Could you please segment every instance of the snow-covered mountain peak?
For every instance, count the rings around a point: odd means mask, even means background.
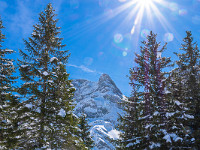
[[[102,92],[107,92],[109,91],[114,93],[112,94],[115,94],[119,96],[123,95],[122,94],[120,90],[119,90],[114,82],[108,74],[102,74],[99,79],[98,84],[98,90]]]
[[[76,101],[76,106],[74,111],[77,116],[79,116],[84,112],[87,116],[88,121],[89,119],[89,124],[91,125],[91,129],[90,131],[91,135],[95,141],[95,150],[111,150],[115,149],[111,142],[110,143],[110,139],[115,139],[119,137],[119,133],[115,128],[117,124],[118,113],[123,113],[123,112],[119,104],[123,96],[120,90],[119,90],[114,82],[109,75],[105,74],[102,74],[98,81],[99,82],[94,82],[83,79],[79,79],[73,80],[72,84],[73,84],[76,89],[76,91],[74,97]]]
[[[112,80],[108,74],[102,74],[99,79],[99,83],[104,82],[114,82]]]

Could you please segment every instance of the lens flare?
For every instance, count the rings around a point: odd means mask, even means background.
[[[165,42],[169,42],[173,41],[174,37],[175,36],[171,33],[166,33],[164,36],[164,40]]]
[[[122,35],[118,33],[119,34],[115,34],[114,37],[114,42],[117,43],[121,43],[123,40],[123,36]]]
[[[148,34],[149,36],[150,32],[148,29],[143,29],[141,32],[141,36],[142,38],[146,38],[147,36]]]
[[[129,34],[125,34],[124,36],[120,34],[116,34],[114,37],[114,40],[113,45],[118,49],[122,51],[129,51],[131,47],[131,42],[132,44],[131,38]]]
[[[169,9],[172,11],[177,11],[178,9],[178,4],[173,2],[169,4]]]
[[[125,50],[122,54],[124,57],[127,56],[127,52]]]
[[[180,9],[179,11],[179,15],[182,16],[186,15],[188,13],[186,9]]]

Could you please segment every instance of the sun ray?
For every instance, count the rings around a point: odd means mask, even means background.
[[[137,17],[137,13],[140,8],[140,5],[137,5],[133,8],[135,9],[132,9],[130,13],[126,16],[124,20],[120,23],[119,28],[123,26],[125,24],[130,22],[130,19],[131,21],[136,14]]]
[[[168,32],[170,31],[176,34],[177,38],[177,39],[181,39],[181,37],[177,32],[167,20],[164,16],[154,4],[152,6],[153,11],[155,11],[155,14],[157,18],[167,33]]]
[[[165,30],[166,31],[168,31],[170,26],[170,24],[168,22],[158,9],[153,3],[152,6],[151,5],[153,11],[155,12],[156,17],[159,21]]]
[[[141,7],[138,13],[137,12],[136,18],[134,22],[134,24],[131,30],[131,34],[134,34],[136,28],[138,28],[140,30],[141,27],[142,17],[144,13],[144,7]]]
[[[171,25],[161,12],[157,6],[160,5],[160,6],[168,8],[168,7],[170,3],[165,0],[131,0],[129,1],[122,6],[124,7],[118,8],[120,13],[121,12],[123,11],[127,8],[129,8],[128,4],[129,6],[130,4],[133,8],[132,12],[131,10],[127,17],[123,20],[121,24],[128,21],[129,20],[134,19],[132,27],[130,31],[131,35],[136,34],[136,31],[140,31],[141,29],[141,26],[144,20],[144,16],[146,20],[147,19],[145,23],[148,27],[150,25],[151,28],[155,28],[154,21],[155,23],[154,19],[157,19],[163,28],[166,33],[171,32],[173,32],[173,34],[176,34],[176,39],[180,39],[177,37],[179,36],[176,31]],[[137,34],[139,40],[139,38],[140,32],[138,33]],[[154,16],[152,15],[153,13],[154,15]],[[119,14],[118,12],[117,14]]]
[[[146,27],[147,30],[150,25],[151,29],[155,27],[154,22],[155,17],[160,23],[166,32],[172,31],[170,32],[176,33],[176,31],[170,24],[161,12],[157,6],[160,5],[160,6],[168,8],[169,4],[170,3],[165,1],[167,0],[128,0],[118,7],[109,10],[111,14],[107,13],[102,14],[98,16],[95,16],[95,18],[91,18],[90,23],[86,22],[82,22],[84,23],[78,25],[80,29],[76,31],[78,32],[74,32],[72,36],[73,38],[77,38],[81,35],[84,35],[87,31],[92,30],[93,30],[99,27],[103,24],[112,19],[117,17],[124,12],[130,9],[130,11],[118,25],[117,29],[123,28],[125,24],[129,23],[129,25],[132,21],[132,27],[130,27],[130,34],[134,34],[138,39],[139,41],[139,37],[141,30],[141,24],[142,26],[144,22],[148,27]],[[71,29],[66,29],[70,32]],[[144,20],[144,16],[146,20]]]
[[[139,5],[140,9],[136,16],[136,20],[135,18],[133,26],[131,30],[131,34],[134,34],[136,28],[138,27],[138,29],[140,29],[142,20],[143,20],[143,16],[145,11],[146,11],[146,15],[149,15],[150,18],[152,18],[152,16],[150,12],[151,12],[151,8],[150,8],[153,3],[154,0],[131,0],[133,1]],[[139,24],[137,23],[140,22]]]
[[[92,18],[90,23],[89,24],[86,22],[81,23],[83,24],[77,24],[74,26],[79,26],[79,30],[78,30],[71,32],[73,27],[66,28],[64,31],[68,33],[70,35],[71,39],[71,40],[76,39],[81,36],[85,34],[86,33],[88,32],[86,31],[90,31],[97,28],[104,23],[119,15],[121,13],[133,5],[137,3],[134,1],[130,1],[114,9],[112,9],[113,15],[109,16],[105,13],[95,17],[96,18]]]

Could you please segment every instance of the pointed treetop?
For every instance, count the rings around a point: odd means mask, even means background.
[[[3,39],[5,39],[5,34],[4,36],[1,30],[2,29],[4,28],[1,18],[1,17],[0,15],[0,47],[2,47],[1,42],[3,42]]]

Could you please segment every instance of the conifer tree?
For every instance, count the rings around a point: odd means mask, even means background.
[[[190,149],[191,147],[191,141],[193,138],[191,135],[190,131],[185,125],[184,127],[184,122],[190,120],[190,116],[187,112],[186,108],[183,102],[181,101],[185,98],[184,89],[184,84],[182,84],[182,79],[177,74],[175,71],[176,70],[173,70],[169,77],[170,81],[168,87],[167,86],[168,96],[168,109],[166,115],[168,122],[168,128],[167,133],[169,134],[165,136],[171,148],[176,149]]]
[[[120,139],[116,141],[116,149],[139,149],[137,150],[141,149],[139,145],[139,144],[141,140],[142,130],[141,131],[142,126],[141,122],[139,119],[141,108],[139,104],[140,102],[140,94],[142,94],[138,91],[138,87],[136,86],[140,86],[134,83],[130,83],[132,87],[134,87],[130,98],[125,98],[121,104],[124,109],[124,111],[127,113],[124,115],[120,115],[118,120],[120,123],[118,127],[120,131],[123,131],[120,134]],[[130,79],[132,82],[131,76]]]
[[[79,133],[82,140],[85,145],[88,149],[92,149],[94,146],[94,142],[91,137],[90,135],[90,131],[89,131],[91,126],[88,125],[88,120],[87,122],[86,115],[84,114],[82,114],[81,118],[80,116],[79,127],[80,131]]]
[[[18,118],[20,108],[19,104],[20,104],[18,97],[16,97],[13,93],[15,90],[13,84],[15,81],[16,77],[13,76],[14,71],[15,73],[15,68],[13,64],[13,60],[8,58],[6,54],[12,54],[14,50],[6,49],[2,49],[2,43],[6,36],[2,34],[2,30],[4,27],[3,28],[1,17],[0,19],[0,149],[11,149],[15,148],[19,141],[19,132],[18,128],[19,122],[19,116]]]
[[[181,49],[182,53],[174,53],[177,55],[179,59],[176,63],[178,67],[174,69],[172,73],[172,77],[175,82],[177,82],[177,86],[182,88],[177,93],[177,90],[175,90],[179,88],[172,88],[172,92],[174,96],[174,99],[178,101],[181,105],[182,109],[181,110],[181,114],[183,119],[184,120],[180,121],[187,130],[188,135],[190,138],[190,140],[188,140],[188,145],[192,146],[193,148],[200,149],[200,95],[200,80],[199,76],[200,66],[200,53],[197,45],[196,42],[193,42],[193,38],[191,33],[190,31],[186,31],[186,36],[183,40],[183,44],[181,45]],[[179,93],[179,95],[176,94]]]
[[[140,47],[140,54],[136,54],[135,62],[137,65],[130,70],[131,87],[132,86],[134,90],[133,98],[129,99],[128,105],[125,110],[127,114],[121,120],[122,127],[121,143],[125,141],[122,147],[119,147],[119,149],[156,149],[167,148],[167,142],[164,138],[166,134],[167,129],[166,110],[166,97],[165,92],[166,72],[164,72],[164,69],[169,66],[170,66],[171,58],[161,57],[161,53],[165,50],[166,46],[165,44],[159,51],[160,44],[156,40],[156,35],[151,32],[149,36],[147,36],[147,41],[142,42],[143,46]]]
[[[69,57],[68,50],[62,50],[66,46],[62,44],[62,38],[58,37],[60,33],[60,27],[55,26],[59,20],[54,19],[56,15],[51,4],[48,4],[44,12],[41,12],[39,18],[39,23],[35,25],[32,35],[28,40],[24,40],[25,46],[26,47],[25,51],[20,50],[20,53],[23,59],[19,61],[19,67],[21,78],[24,82],[19,91],[23,95],[25,100],[23,103],[28,109],[26,113],[26,118],[21,126],[25,133],[23,136],[21,146],[25,149],[35,149],[39,148],[46,149],[75,149],[79,147],[79,149],[85,149],[77,134],[77,118],[73,114],[73,97],[74,89],[69,79],[69,75],[66,71],[66,64]]]

